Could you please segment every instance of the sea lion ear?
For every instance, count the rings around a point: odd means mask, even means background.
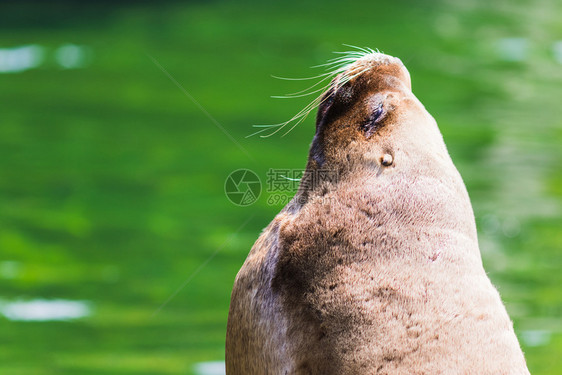
[[[334,101],[335,93],[333,87],[323,95],[318,106],[318,110],[316,120],[316,130],[317,132],[321,124],[325,122],[325,119],[328,112]]]

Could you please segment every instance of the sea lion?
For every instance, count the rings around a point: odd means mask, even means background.
[[[226,343],[226,369],[228,375],[279,374],[339,375],[356,374],[528,374],[526,363],[507,313],[496,290],[484,271],[479,250],[474,215],[465,186],[448,153],[436,122],[412,92],[409,72],[398,58],[368,51],[356,57],[333,81],[319,103],[316,126],[305,173],[296,196],[274,219],[257,240],[235,280],[228,319]],[[332,172],[332,178],[321,178],[323,171]]]

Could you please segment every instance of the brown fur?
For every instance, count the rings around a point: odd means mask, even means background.
[[[262,233],[237,276],[233,290],[227,330],[226,366],[228,375],[277,374],[343,375],[353,374],[528,374],[525,361],[504,306],[482,267],[473,213],[465,187],[449,156],[435,121],[411,92],[409,73],[399,60],[385,55],[375,54],[359,59],[350,69],[372,65],[370,69],[341,87],[334,82],[318,112],[316,133],[311,148],[306,173],[298,193]],[[313,178],[319,170],[338,171],[338,180],[324,181]],[[384,111],[379,121],[371,121],[374,109],[382,103]],[[392,155],[392,164],[384,167],[381,162],[385,154]]]

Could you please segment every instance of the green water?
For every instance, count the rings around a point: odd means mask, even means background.
[[[299,77],[317,74],[307,67],[325,62],[344,43],[371,47],[401,57],[411,72],[414,92],[437,119],[450,152],[467,185],[475,209],[485,267],[506,303],[533,374],[562,374],[562,214],[562,125],[561,106],[562,64],[555,60],[554,43],[562,38],[562,3],[555,1],[428,1],[304,2],[291,0],[283,2],[177,2],[114,5],[110,3],[0,4],[0,49],[33,44],[44,47],[44,62],[36,69],[0,76],[0,300],[4,302],[59,299],[90,301],[91,316],[67,321],[13,321],[0,316],[0,374],[192,374],[195,362],[222,360],[231,282],[255,239],[282,206],[271,202],[265,190],[255,204],[238,208],[225,197],[224,182],[230,172],[243,167],[255,171],[264,183],[269,169],[303,169],[314,126],[312,117],[284,137],[246,138],[254,125],[286,121],[311,99],[275,100],[268,96],[303,90],[305,83],[274,80],[271,75]],[[86,47],[87,57],[82,68],[62,69],[55,60],[56,50],[67,42]],[[239,146],[220,130],[222,126]]]

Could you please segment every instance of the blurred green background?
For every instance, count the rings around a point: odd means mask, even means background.
[[[506,303],[533,374],[562,374],[562,146],[562,2],[555,0],[484,1],[476,0],[317,2],[289,0],[285,1],[137,2],[0,2],[0,374],[213,374],[213,366],[197,363],[224,360],[224,339],[230,292],[235,275],[256,238],[283,205],[269,202],[270,193],[264,190],[258,202],[248,207],[233,206],[224,194],[224,182],[230,172],[243,167],[255,171],[265,184],[268,169],[303,169],[315,125],[312,117],[286,136],[244,138],[254,130],[250,125],[286,121],[311,99],[275,100],[269,96],[305,89],[306,83],[275,80],[270,75],[301,77],[319,73],[310,67],[333,57],[332,51],[348,50],[343,43],[376,48],[401,58],[411,73],[414,92],[436,118],[452,156],[465,181],[474,206],[484,264]],[[241,146],[237,145],[220,129],[221,125]]]

